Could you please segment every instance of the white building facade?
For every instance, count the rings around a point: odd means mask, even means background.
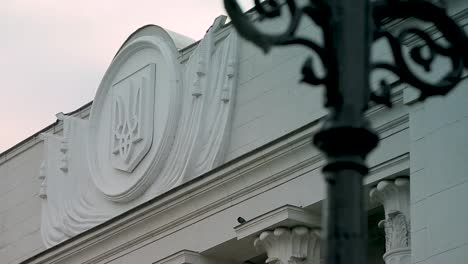
[[[266,54],[240,38],[222,15],[216,19],[201,41],[188,45],[187,40],[156,26],[145,26],[133,33],[121,47],[104,76],[93,102],[69,114],[57,114],[58,121],[0,155],[0,263],[150,263],[161,264],[322,263],[321,210],[326,191],[321,170],[325,158],[310,142],[327,111],[323,108],[323,88],[300,84],[300,70],[307,50],[299,47],[277,48]],[[465,201],[468,197],[468,84],[465,79],[449,95],[416,102],[417,93],[410,87],[401,84],[393,90],[393,109],[376,106],[369,108],[368,116],[381,139],[379,147],[367,158],[370,172],[365,179],[369,229],[368,263],[406,264],[413,263],[465,263],[468,258],[468,207]],[[449,12],[457,23],[464,25],[468,23],[468,4],[464,1],[449,1]],[[373,57],[387,58],[389,54],[384,43],[376,43],[373,48]],[[302,34],[317,35],[316,26],[304,20],[300,27]],[[446,60],[436,60],[437,70],[428,78],[435,78],[446,69]],[[256,22],[266,30],[275,29],[284,21]],[[377,73],[371,77],[371,83],[388,73]],[[407,47],[416,44],[408,40]]]

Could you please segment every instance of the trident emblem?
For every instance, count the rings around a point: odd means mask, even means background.
[[[112,128],[113,132],[112,151],[113,158],[119,160],[120,163],[128,164],[132,158],[136,144],[142,140],[143,138],[141,126],[142,105],[143,97],[142,88],[145,84],[145,80],[144,76],[141,80],[141,85],[135,88],[132,80],[129,80],[130,91],[130,95],[128,99],[128,105],[121,94],[119,94],[114,97],[113,122]]]

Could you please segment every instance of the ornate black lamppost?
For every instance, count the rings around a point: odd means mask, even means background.
[[[324,217],[326,248],[325,252],[327,264],[361,264],[366,263],[367,216],[363,207],[363,191],[362,180],[368,171],[365,161],[366,156],[377,146],[379,139],[377,135],[370,127],[364,113],[371,103],[391,106],[390,90],[392,86],[382,79],[378,91],[371,91],[369,84],[369,74],[371,70],[378,69],[388,70],[399,78],[398,83],[406,83],[420,91],[420,100],[437,95],[445,95],[461,81],[464,68],[468,66],[468,39],[463,31],[446,13],[445,9],[433,1],[421,0],[310,0],[303,6],[298,6],[294,0],[286,0],[283,4],[277,0],[255,1],[255,7],[261,19],[272,19],[279,16],[286,8],[291,17],[288,27],[285,32],[278,34],[267,34],[259,31],[243,13],[235,0],[224,0],[225,7],[240,35],[267,52],[273,46],[302,45],[312,50],[319,57],[326,72],[324,77],[317,77],[312,66],[312,58],[307,59],[302,68],[303,77],[301,81],[313,85],[324,85],[326,89],[325,107],[329,108],[329,114],[321,130],[314,136],[313,143],[327,156],[327,163],[323,169],[327,185],[327,196],[324,212]],[[451,60],[451,69],[438,82],[430,83],[420,78],[411,71],[405,59],[402,42],[405,38],[412,35],[420,39],[423,44],[413,47],[409,51],[409,56],[413,63],[422,67],[428,73],[436,56],[442,56]],[[446,43],[442,44],[434,40],[423,30],[413,27],[403,29],[397,35],[386,28],[387,22],[406,18],[412,18],[420,21],[432,23],[441,33]],[[384,38],[389,43],[394,63],[368,61],[371,42]],[[309,39],[297,36],[296,31],[301,19],[310,19],[322,30],[323,46]]]

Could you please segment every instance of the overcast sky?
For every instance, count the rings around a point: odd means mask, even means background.
[[[198,40],[202,37],[217,16],[225,13],[221,0],[83,0],[2,0],[0,10],[0,74],[1,78],[0,85],[0,153],[55,121],[55,114],[59,112],[70,112],[92,100],[102,77],[118,49],[127,37],[138,28],[147,24],[155,24]],[[251,6],[251,0],[240,0],[244,7]]]

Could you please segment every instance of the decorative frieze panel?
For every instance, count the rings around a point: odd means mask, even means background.
[[[60,157],[60,163],[59,167],[60,169],[63,173],[67,173],[69,165],[68,164],[68,154],[67,154],[69,147],[68,148],[68,143],[66,138],[62,137],[59,142],[60,146],[59,145]],[[67,118],[63,113],[58,113],[56,116],[58,120],[62,121]],[[69,128],[64,128],[64,130],[67,130]]]
[[[384,180],[379,182],[376,187],[372,188],[370,191],[370,198],[381,203],[384,207],[385,215],[385,219],[379,222],[379,227],[384,228],[386,239],[386,252],[383,257],[386,263],[399,264],[407,264],[411,263],[410,232],[410,214],[409,209],[410,203],[409,182],[409,178],[398,178],[394,180]]]
[[[215,41],[215,34],[223,27],[226,17],[222,16],[215,20],[213,25],[184,64],[179,63],[180,55],[172,39],[166,31],[156,26],[144,27],[133,34],[120,49],[104,76],[94,99],[89,120],[58,114],[57,118],[63,123],[63,135],[44,135],[44,161],[39,177],[41,184],[40,196],[43,200],[42,234],[45,245],[51,246],[80,233],[158,195],[223,163],[225,149],[229,139],[233,98],[237,84],[238,46],[237,34],[232,31]]]
[[[39,193],[39,197],[42,199],[46,199],[47,197],[47,192],[46,173],[46,163],[43,161],[41,164],[38,178],[41,182]]]

